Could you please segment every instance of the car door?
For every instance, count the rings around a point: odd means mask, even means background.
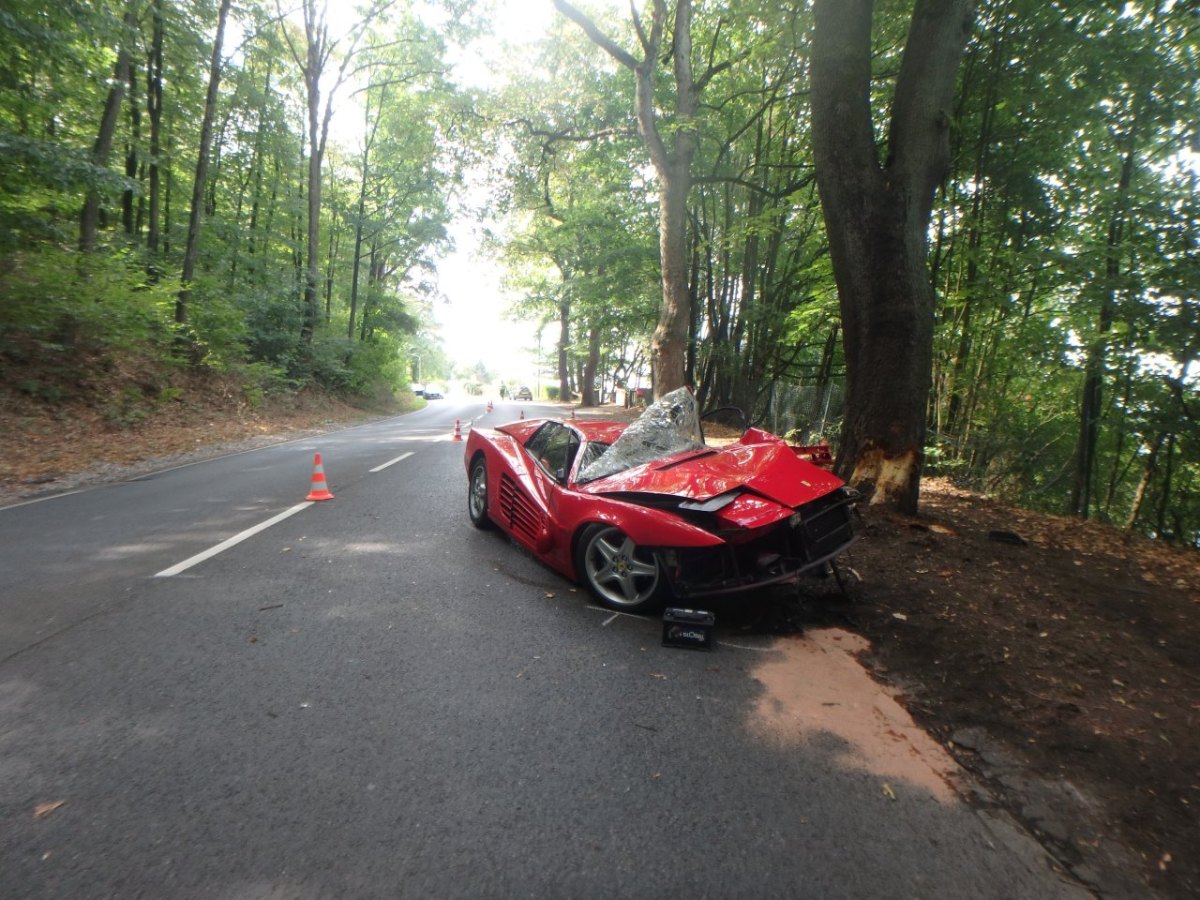
[[[548,421],[526,443],[525,450],[529,460],[531,496],[543,518],[544,533],[534,547],[538,552],[567,560],[570,554],[569,542],[572,523],[564,522],[560,514],[560,499],[566,488],[566,482],[581,443],[580,434],[560,422]]]

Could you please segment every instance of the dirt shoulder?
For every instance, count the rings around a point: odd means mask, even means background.
[[[861,539],[846,562],[856,574],[851,618],[873,645],[869,660],[878,674],[904,686],[911,711],[1080,877],[1108,896],[1143,896],[1149,888],[1166,896],[1195,897],[1200,891],[1200,693],[1200,552],[1166,547],[1107,526],[1011,509],[936,480],[923,486],[922,516],[914,519],[866,512]]]
[[[123,401],[110,396],[53,407],[34,401],[16,392],[0,390],[0,506],[39,496],[132,477],[139,474],[236,451],[304,437],[404,411],[405,405],[388,400],[365,407],[354,406],[317,390],[249,402],[237,382],[208,377],[179,394]]]
[[[913,518],[863,511],[859,541],[844,562],[852,602],[830,605],[826,617],[849,624],[872,642],[865,658],[877,677],[901,688],[911,713],[988,788],[976,800],[1001,805],[1028,826],[1066,867],[1104,896],[1200,897],[1200,701],[1200,552],[1163,546],[1107,526],[1012,509],[931,479],[923,487],[922,516]],[[249,406],[235,394],[188,403],[164,402],[138,422],[113,421],[111,410],[80,408],[49,413],[16,398],[0,411],[0,506],[34,495],[130,477],[140,472],[353,424],[397,409],[360,410],[317,395]]]

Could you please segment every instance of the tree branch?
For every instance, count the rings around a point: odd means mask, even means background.
[[[583,13],[565,0],[552,0],[556,9],[579,26],[589,38],[622,65],[634,70],[638,69],[639,63],[635,58],[606,35]],[[645,44],[642,28],[635,15],[634,20],[641,38]]]

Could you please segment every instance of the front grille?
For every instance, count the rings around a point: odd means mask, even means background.
[[[843,491],[838,490],[819,498],[800,508],[801,521],[795,530],[801,534],[800,544],[810,560],[821,559],[833,553],[852,539],[853,533],[849,500]]]
[[[783,581],[816,567],[847,547],[854,539],[849,497],[839,489],[798,509],[802,519],[794,527],[784,520],[744,541],[713,548],[677,550],[673,555],[674,564],[665,568],[679,596],[696,596],[728,592]]]

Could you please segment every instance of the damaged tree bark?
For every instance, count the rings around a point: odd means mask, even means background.
[[[896,85],[885,147],[877,147],[871,111],[872,0],[816,0],[812,68],[813,137],[817,179],[840,302],[847,373],[846,412],[836,470],[871,500],[912,514],[917,509],[931,377],[934,295],[927,266],[927,232],[935,190],[948,171],[950,110],[956,73],[973,19],[974,0],[917,0]]]

